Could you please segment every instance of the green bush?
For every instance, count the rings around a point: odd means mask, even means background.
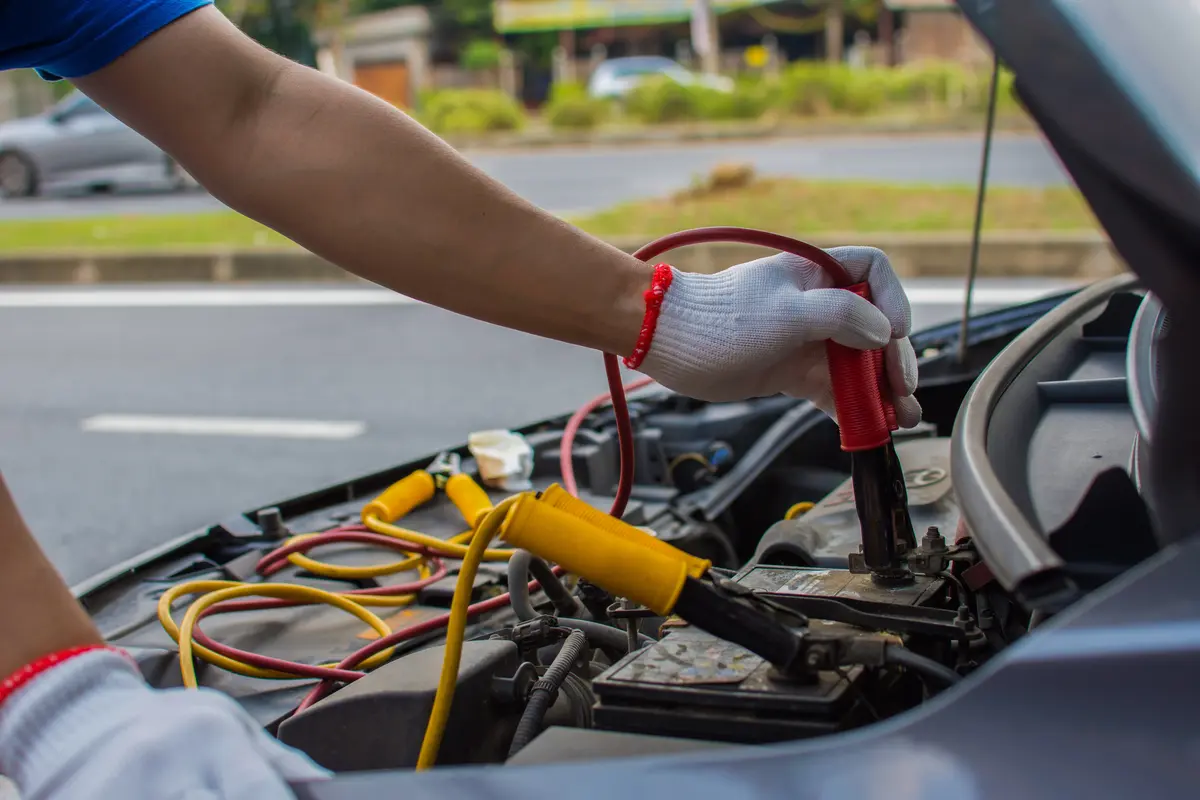
[[[655,77],[642,82],[626,97],[626,110],[629,115],[642,122],[650,124],[677,122],[696,119],[700,113],[698,93],[693,88],[687,87],[668,77]]]
[[[708,120],[756,120],[763,116],[777,100],[777,93],[772,85],[760,80],[744,80],[738,82],[733,92],[725,92],[702,86],[690,87],[698,118]]]
[[[420,118],[427,127],[439,134],[467,134],[516,130],[524,125],[524,112],[514,99],[501,91],[480,89],[440,90],[425,97]]]
[[[582,83],[571,81],[561,81],[552,83],[549,94],[548,103],[552,103],[569,100],[585,99],[589,97],[586,87]]]
[[[781,89],[781,102],[785,110],[791,113],[808,116],[832,112],[855,114],[867,114],[879,110],[887,103],[889,71],[882,69],[856,69],[844,64],[829,64],[817,62],[800,62],[789,68],[783,77]]]
[[[476,39],[467,43],[460,55],[460,66],[464,69],[470,71],[482,71],[499,67],[502,46],[495,41],[484,39]]]
[[[891,70],[887,86],[887,98],[889,102],[900,104],[917,104],[944,105],[950,103],[953,97],[974,89],[978,79],[976,75],[957,64],[932,61],[899,67]]]
[[[591,98],[584,95],[551,100],[547,105],[544,112],[547,120],[553,129],[586,130],[594,129],[607,120],[610,110],[609,104],[603,100]]]

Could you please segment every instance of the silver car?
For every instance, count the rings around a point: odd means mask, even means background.
[[[180,189],[190,185],[190,180],[172,159],[151,142],[114,117],[82,93],[74,92],[43,114],[0,124],[0,198],[31,197],[44,190],[55,188],[111,189],[131,185],[156,185]]]

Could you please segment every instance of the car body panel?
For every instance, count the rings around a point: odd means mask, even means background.
[[[40,186],[50,188],[70,186],[113,186],[125,184],[169,181],[168,159],[162,150],[82,94],[77,92],[70,95],[49,111],[37,116],[0,124],[0,153],[16,152],[34,166]]]

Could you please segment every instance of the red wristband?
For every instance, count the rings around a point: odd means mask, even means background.
[[[633,351],[623,362],[627,368],[636,369],[640,366],[649,352],[665,295],[673,280],[673,272],[671,267],[663,262],[655,266],[651,286],[644,294],[646,309],[641,329]]]
[[[42,656],[13,673],[0,683],[0,706],[4,703],[9,697],[34,678],[60,664],[79,655],[94,651],[108,650],[126,655],[125,651],[109,645],[99,644],[77,646]]]

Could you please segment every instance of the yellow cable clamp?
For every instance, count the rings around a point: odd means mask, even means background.
[[[647,547],[635,539],[598,526],[531,496],[523,496],[513,506],[502,528],[502,537],[508,542],[558,564],[570,572],[578,574],[615,595],[631,599],[664,616],[670,613],[689,574],[689,566],[686,560],[658,549]],[[678,552],[668,545],[633,529],[640,536]]]
[[[444,488],[445,493],[456,507],[470,528],[476,528],[482,516],[492,509],[492,502],[486,491],[469,475],[465,473],[456,473],[447,479]]]
[[[573,496],[557,483],[541,493],[539,502],[565,512],[632,544],[651,550],[672,559],[681,561],[687,565],[687,574],[695,579],[703,576],[711,565],[711,561],[699,558],[683,551]]]
[[[374,517],[387,523],[396,521],[433,498],[436,491],[436,483],[434,478],[428,471],[418,470],[391,485],[363,508],[361,516],[364,524],[368,524],[368,517]]]

